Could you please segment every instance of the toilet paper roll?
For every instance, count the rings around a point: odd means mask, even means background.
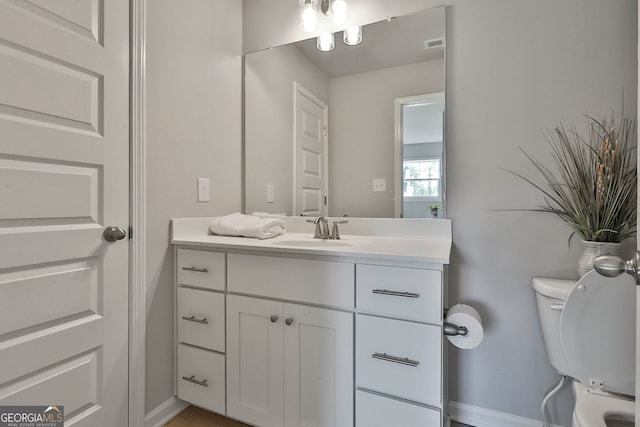
[[[482,321],[480,315],[473,307],[462,304],[457,304],[448,310],[445,321],[455,325],[465,327],[468,331],[467,335],[447,336],[448,340],[455,346],[461,349],[472,349],[479,345],[483,338],[483,330]]]

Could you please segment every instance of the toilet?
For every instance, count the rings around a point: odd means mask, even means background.
[[[623,427],[634,426],[635,348],[635,338],[636,285],[632,276],[626,274],[616,278],[606,278],[591,270],[578,281],[541,278],[534,278],[532,284],[535,291],[540,323],[549,360],[560,375],[571,378],[576,403],[573,413],[572,427]],[[550,395],[558,391],[558,386]]]

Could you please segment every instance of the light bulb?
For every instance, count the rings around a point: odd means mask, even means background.
[[[329,51],[333,50],[335,46],[335,42],[334,35],[333,33],[322,33],[317,39],[317,49],[321,51]]]
[[[343,25],[347,20],[347,5],[345,0],[334,0],[332,4],[332,19],[335,25]]]
[[[362,41],[362,27],[358,26],[354,26],[346,29],[343,33],[343,40],[346,45],[351,45],[351,46],[360,44]]]
[[[301,24],[300,26],[303,32],[312,32],[316,30],[317,19],[316,12],[313,7],[311,2],[305,4],[301,14]]]

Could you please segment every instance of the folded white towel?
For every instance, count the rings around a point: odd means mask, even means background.
[[[214,234],[221,235],[248,237],[262,239],[273,238],[286,232],[286,222],[281,218],[261,218],[250,215],[244,215],[236,212],[232,214],[221,217],[214,218],[210,224],[209,230]]]

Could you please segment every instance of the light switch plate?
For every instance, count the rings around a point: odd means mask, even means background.
[[[210,183],[209,178],[203,178],[197,177],[197,202],[210,202]]]
[[[376,192],[382,192],[386,191],[386,179],[373,179],[373,191]]]

